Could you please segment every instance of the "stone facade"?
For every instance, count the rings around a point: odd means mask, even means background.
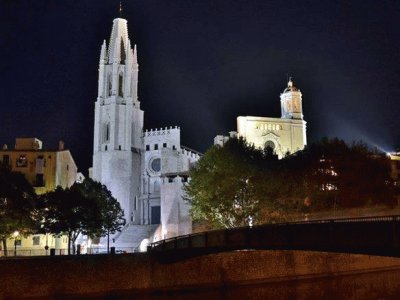
[[[162,239],[170,238],[175,236],[184,235],[192,232],[192,221],[189,215],[190,205],[184,201],[183,185],[188,181],[188,175],[184,173],[179,174],[172,174],[164,177],[162,186],[161,187],[161,222],[162,226],[161,231],[162,235]]]
[[[36,138],[17,138],[14,150],[5,145],[0,152],[0,163],[10,166],[12,171],[24,174],[29,183],[33,186],[37,194],[42,194],[46,192],[54,190],[58,186],[65,188],[72,186],[76,181],[78,176],[77,167],[73,158],[69,150],[64,149],[64,145],[60,141],[60,146],[58,150],[46,150],[42,149],[42,141]]]
[[[120,202],[127,223],[122,232],[113,236],[113,246],[120,247],[138,247],[145,240],[149,241],[155,238],[156,225],[167,227],[169,223],[161,223],[166,219],[162,214],[167,211],[162,205],[173,206],[181,201],[182,187],[176,188],[173,194],[170,189],[162,187],[166,182],[163,178],[167,175],[188,171],[191,164],[197,161],[200,157],[198,153],[182,146],[180,140],[180,128],[176,126],[157,129],[143,130],[144,113],[140,108],[140,103],[137,96],[138,72],[137,54],[136,47],[131,48],[131,43],[128,36],[127,21],[121,18],[117,18],[113,22],[111,37],[108,46],[104,40],[101,50],[99,69],[98,95],[95,105],[94,139],[93,158],[93,168],[88,172],[93,179],[106,185],[116,199]],[[191,233],[191,222],[188,223],[188,210],[179,215],[178,223],[182,220],[180,233]]]
[[[237,130],[236,135],[240,137],[244,137],[249,143],[254,144],[257,148],[264,149],[270,146],[279,158],[283,158],[286,154],[290,154],[303,149],[307,143],[306,134],[306,123],[303,119],[302,100],[302,93],[296,88],[290,79],[287,87],[280,96],[281,108],[281,117],[277,118],[250,116],[241,116],[237,117]],[[219,135],[215,137],[214,144],[222,145],[229,137]],[[234,136],[235,132],[230,132],[230,137]]]
[[[72,186],[78,180],[83,180],[83,175],[77,172],[77,167],[73,158],[69,150],[64,149],[64,143],[60,141],[58,150],[46,150],[42,149],[43,142],[36,138],[17,138],[14,150],[5,145],[0,152],[0,163],[4,165],[8,165],[12,171],[24,174],[26,179],[34,188],[36,194],[42,194],[53,190],[58,186],[65,188]],[[42,255],[46,254],[45,245],[51,248],[62,249],[67,249],[67,239],[65,236],[59,237],[55,237],[50,234],[45,235],[35,234],[37,235],[21,236],[14,237],[17,241],[17,251],[18,255]],[[14,248],[14,239],[7,239],[7,246],[9,250]]]
[[[132,50],[128,34],[126,20],[118,18],[114,20],[108,48],[105,40],[102,46],[99,65],[98,96],[95,105],[94,140],[93,157],[93,169],[92,178],[105,184],[119,201],[126,217],[133,213],[135,207],[133,201],[139,193],[139,174],[135,174],[133,170],[140,170],[141,156],[140,157],[143,123],[143,115],[137,95],[138,66],[135,46]]]

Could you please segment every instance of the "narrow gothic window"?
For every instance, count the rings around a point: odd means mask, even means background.
[[[126,57],[124,44],[122,38],[121,40],[121,45],[120,49],[121,51],[120,56],[121,60],[121,64],[125,64],[125,61]]]
[[[110,125],[108,122],[105,126],[104,131],[104,142],[108,142],[110,139]]]
[[[150,151],[150,145],[146,145],[146,151]]]
[[[158,150],[158,144],[155,144],[154,146],[154,150]]]
[[[163,143],[163,148],[166,148],[167,147],[167,143]]]
[[[108,79],[108,96],[111,96],[112,94],[112,78],[111,74],[109,74]]]
[[[121,97],[123,97],[123,75],[122,72],[119,76],[119,90],[118,95]]]

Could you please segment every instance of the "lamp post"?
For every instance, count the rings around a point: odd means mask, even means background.
[[[16,256],[17,250],[17,238],[19,234],[19,231],[15,231],[13,232],[14,242],[14,256]]]

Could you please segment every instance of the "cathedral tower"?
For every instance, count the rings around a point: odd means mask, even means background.
[[[302,106],[302,93],[294,86],[293,82],[290,77],[288,82],[288,86],[280,96],[281,102],[281,114],[282,112],[281,118],[290,119],[303,119]]]
[[[251,144],[260,149],[272,149],[275,154],[281,159],[287,155],[303,149],[307,143],[306,134],[306,122],[303,118],[302,103],[302,93],[294,85],[291,79],[287,82],[287,86],[280,96],[281,108],[281,118],[250,116],[241,116],[237,117],[237,135],[246,139]],[[223,143],[225,138],[220,136],[216,138],[216,142]]]
[[[101,50],[99,66],[98,95],[95,105],[94,139],[93,158],[93,179],[106,185],[113,195],[120,203],[125,215],[127,222],[134,222],[140,211],[138,202],[139,194],[139,181],[141,165],[140,151],[142,147],[143,115],[137,95],[138,74],[137,51],[135,46],[132,47],[128,35],[127,20],[117,17],[113,22],[111,35],[108,46],[104,40]]]

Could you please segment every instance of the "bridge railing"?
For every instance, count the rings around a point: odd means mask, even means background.
[[[156,252],[172,250],[201,248],[231,250],[248,249],[304,249],[342,251],[374,253],[391,252],[399,248],[400,214],[390,216],[381,216],[317,220],[258,225],[258,226],[216,230],[175,237],[151,243],[147,249],[151,252]]]
[[[277,225],[288,224],[302,224],[323,223],[340,223],[361,222],[366,222],[387,221],[399,221],[400,219],[400,215],[391,215],[387,216],[377,216],[363,217],[341,218],[318,219],[314,220],[304,221],[297,221],[277,224]],[[266,224],[264,225],[258,225],[261,226],[266,226],[271,224]]]

